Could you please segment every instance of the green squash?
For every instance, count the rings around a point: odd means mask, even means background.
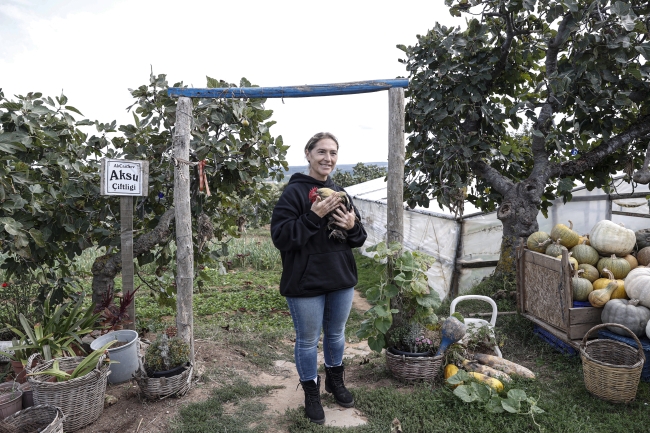
[[[630,271],[631,269],[630,263],[622,257],[618,257],[613,254],[609,257],[604,257],[599,260],[596,266],[600,272],[601,276],[605,277],[606,275],[603,270],[606,268],[610,270],[613,275],[615,279],[624,279]]]
[[[582,243],[577,245],[570,249],[572,256],[577,260],[579,264],[589,264],[595,266],[598,262],[600,258],[597,250],[589,245],[586,244],[586,240]]]
[[[587,279],[592,283],[595,281],[600,278],[600,274],[596,267],[588,264],[580,264],[577,268],[584,271],[584,272],[581,277]]]
[[[593,291],[593,287],[591,283],[588,279],[580,277],[580,274],[584,272],[583,270],[576,270],[571,280],[572,289],[573,293],[573,300],[578,301],[587,301],[589,294]]]
[[[527,239],[527,248],[530,250],[541,253],[545,253],[545,251],[549,243],[552,242],[550,235],[543,231],[539,231],[531,234]]]
[[[559,239],[547,246],[546,251],[545,249],[545,254],[554,257],[561,256],[563,250],[567,250],[567,248],[560,243],[561,239]]]
[[[568,249],[569,249],[577,245],[580,241],[580,235],[573,230],[573,223],[569,220],[570,227],[563,224],[556,224],[551,231],[550,236],[553,241],[557,241],[560,240],[560,243]]]

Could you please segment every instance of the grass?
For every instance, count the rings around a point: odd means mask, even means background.
[[[475,403],[463,403],[443,383],[406,385],[393,379],[386,369],[383,355],[371,353],[366,364],[351,363],[346,373],[369,385],[352,388],[357,408],[368,418],[368,424],[354,428],[354,432],[389,432],[393,418],[399,418],[404,432],[471,432],[494,433],[530,431],[572,433],[586,432],[625,433],[646,432],[650,423],[650,384],[641,382],[636,400],[629,405],[613,405],[590,396],[585,390],[580,359],[559,354],[533,335],[533,324],[523,317],[512,315],[498,317],[496,330],[505,358],[527,365],[538,374],[538,380],[516,380],[507,388],[517,388],[536,398],[544,413],[536,415],[491,414]],[[269,370],[277,357],[292,360],[292,345],[285,343],[294,333],[284,298],[279,295],[278,284],[280,276],[279,254],[272,248],[267,231],[253,231],[229,243],[229,271],[222,275],[215,269],[205,269],[207,279],[201,289],[196,288],[194,297],[195,337],[212,339],[255,355],[246,357],[254,366]],[[220,384],[206,401],[185,406],[170,427],[172,432],[263,432],[266,421],[258,397],[271,391],[273,387],[256,387],[244,381],[232,379],[233,373],[224,367],[210,373],[210,379]],[[135,298],[139,326],[160,329],[173,323],[174,311],[170,308],[163,308],[143,291]],[[340,432],[341,429],[314,425],[307,421],[300,406],[287,411],[282,422],[292,432]],[[357,289],[361,292],[380,281],[371,259],[356,255],[359,278]],[[473,288],[472,293],[492,296],[498,291],[513,292],[514,282],[487,280]],[[357,341],[355,332],[364,316],[355,311],[349,319],[346,334],[347,341]],[[491,306],[479,301],[459,303],[461,314],[490,310]],[[499,311],[515,311],[514,301],[500,298],[497,302]],[[448,315],[450,302],[446,300],[436,312],[441,316]],[[323,394],[324,401],[332,403],[331,396]],[[92,264],[92,258],[83,259]]]
[[[642,382],[639,386],[636,401],[627,405],[613,405],[590,396],[585,390],[580,358],[563,356],[534,336],[532,323],[523,317],[513,315],[498,317],[496,331],[504,353],[508,359],[528,365],[539,375],[537,380],[516,380],[505,389],[518,388],[537,399],[539,406],[546,412],[535,416],[504,413],[495,415],[486,411],[478,404],[461,402],[443,383],[405,385],[392,379],[386,369],[382,354],[370,354],[368,363],[362,366],[350,366],[348,374],[352,373],[370,385],[352,388],[357,408],[368,418],[368,424],[354,428],[355,433],[388,432],[394,418],[398,418],[404,431],[409,433],[468,432],[496,433],[529,431],[574,433],[585,432],[645,432],[650,424],[648,405],[650,401],[650,384]],[[258,420],[241,418],[248,404],[255,403],[255,394],[238,394],[240,397],[230,419],[219,419],[229,432],[252,432],[259,427]],[[340,432],[339,428],[320,426],[307,422],[302,407],[287,410],[285,419],[289,432]],[[247,295],[249,300],[262,301],[253,296],[254,286],[242,282],[243,275],[238,272],[220,280],[221,284],[216,290],[224,295],[238,289]],[[378,282],[379,277],[370,259],[356,255],[359,277],[358,289],[362,292]],[[511,281],[486,280],[472,290],[473,294],[492,295],[499,290],[512,291],[516,288]],[[468,301],[458,305],[462,314],[481,311],[491,311],[491,306],[479,301]],[[355,341],[354,333],[364,316],[357,313],[349,319],[347,333],[348,341]],[[211,431],[198,428],[192,430],[189,417],[181,414],[173,431]],[[241,332],[230,336],[232,343],[245,347],[246,336],[252,334],[242,327]],[[194,410],[220,414],[224,403],[211,402],[212,406],[198,406]],[[514,301],[502,298],[497,303],[499,311],[515,311]],[[266,316],[256,316],[253,310],[244,313],[262,322],[266,322],[269,329],[281,330]],[[234,394],[243,384],[226,384],[220,392]],[[240,305],[241,297],[224,298],[220,301],[233,307]],[[450,301],[443,302],[437,313],[442,316],[448,315]],[[248,282],[258,277],[257,271],[250,269],[244,272]],[[390,385],[377,387],[372,384],[388,379]],[[324,401],[331,403],[331,396],[323,394]],[[249,329],[259,329],[265,327],[259,323]],[[272,283],[263,287],[277,290]],[[275,338],[279,338],[283,332],[275,332]],[[269,345],[279,340],[268,339]],[[289,357],[291,348],[285,348]]]

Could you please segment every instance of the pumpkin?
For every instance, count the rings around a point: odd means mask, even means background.
[[[445,380],[448,379],[458,373],[459,369],[456,365],[449,363],[451,364],[447,364],[444,368],[444,376]]]
[[[590,233],[589,237],[591,246],[603,255],[609,255],[614,254],[622,257],[628,255],[633,251],[636,244],[636,237],[634,231],[628,229],[623,226],[608,220],[602,220],[595,224]]]
[[[623,257],[630,265],[631,270],[636,268],[638,266],[638,262],[636,258],[636,257],[631,254],[627,255],[628,256]]]
[[[590,245],[589,236],[588,234],[585,234],[579,237],[579,243],[577,244],[583,244]]]
[[[647,229],[642,229],[638,230],[635,232],[636,242],[636,246],[638,250],[640,250],[646,247],[650,247],[650,228],[645,228]]]
[[[563,224],[556,224],[551,231],[550,236],[553,241],[560,241],[560,243],[568,249],[572,248],[579,243],[580,235],[573,230],[573,223],[569,220],[570,227]]]
[[[638,251],[636,257],[639,264],[639,265],[648,266],[650,263],[650,247],[645,247]]]
[[[595,281],[599,278],[600,278],[600,274],[596,267],[593,266],[588,264],[580,264],[578,268],[584,271],[584,273],[580,276],[590,281],[592,283]]]
[[[569,252],[568,255],[568,259],[571,266],[573,270],[577,270],[579,265],[579,262],[573,256],[572,258],[572,253]],[[555,258],[562,259],[562,255],[559,255]]]
[[[610,301],[612,293],[618,288],[617,282],[611,282],[604,289],[594,290],[588,295],[588,299],[591,305],[598,308],[603,307]]]
[[[584,270],[576,270],[571,280],[572,289],[573,293],[573,300],[580,301],[587,301],[589,293],[593,292],[593,287],[591,282],[587,279],[580,277],[580,274],[584,272]]]
[[[605,278],[600,278],[593,282],[593,286],[594,290],[604,289],[606,286],[612,282],[617,282],[617,289],[612,296],[613,299],[622,299],[628,297],[625,288],[625,284],[624,280],[620,279],[615,279],[613,275],[606,267],[603,271],[609,277]]]
[[[630,265],[628,261],[622,258],[617,257],[617,256],[613,254],[609,257],[601,258],[598,262],[596,266],[599,271],[603,277],[606,275],[602,270],[606,268],[611,271],[615,278],[620,279],[625,278],[630,271]]]
[[[584,242],[575,246],[570,250],[573,256],[578,262],[580,264],[586,263],[594,266],[599,262],[600,257],[597,250],[589,245]]]
[[[620,299],[613,299],[606,303],[601,314],[601,321],[604,323],[615,323],[626,327],[637,336],[641,336],[645,334],[646,327],[650,319],[650,309],[640,305],[638,299],[632,299],[628,300]],[[628,335],[625,330],[618,327],[606,327],[612,332],[622,335]]]
[[[650,308],[650,268],[644,267],[637,267],[629,273],[625,279],[625,290],[628,296],[632,299],[638,299],[641,305]]]
[[[563,250],[567,250],[568,252],[568,249],[560,243],[561,239],[559,239],[547,246],[546,251],[545,249],[545,254],[554,257],[561,256]]]
[[[538,231],[531,234],[527,239],[527,249],[541,253],[545,253],[547,245],[552,241],[548,233],[542,231]]]

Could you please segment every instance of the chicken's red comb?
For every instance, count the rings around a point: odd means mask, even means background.
[[[317,190],[319,189],[317,187],[313,187],[309,192],[309,196],[308,194],[309,200],[313,204],[318,196]]]

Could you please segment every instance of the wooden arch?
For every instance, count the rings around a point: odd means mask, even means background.
[[[389,143],[387,187],[387,242],[403,241],[403,184],[405,155],[404,126],[404,88],[408,87],[408,79],[390,79],[343,83],[278,87],[184,88],[168,88],[168,96],[178,98],[173,146],[173,154],[176,161],[189,161],[192,112],[191,98],[292,98],[345,95],[383,91],[387,90],[389,97]],[[174,196],[177,254],[177,274],[176,278],[177,296],[177,333],[190,344],[191,363],[194,363],[193,314],[192,300],[194,271],[190,201],[189,163],[176,163],[174,173]]]

